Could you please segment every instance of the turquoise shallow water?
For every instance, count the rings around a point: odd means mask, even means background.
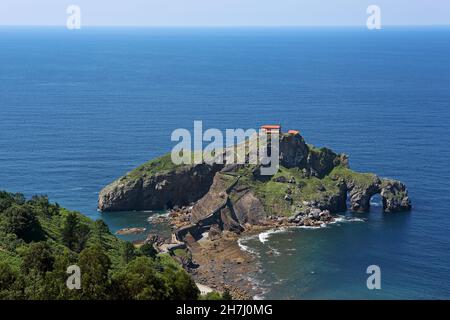
[[[174,128],[192,128],[193,120],[204,120],[204,127],[229,128],[254,128],[263,123],[277,122],[288,128],[299,128],[308,142],[348,153],[353,168],[399,179],[408,185],[414,208],[410,214],[383,215],[377,206],[369,213],[358,217],[367,221],[337,224],[320,230],[297,230],[271,235],[265,244],[254,238],[247,244],[259,253],[263,272],[256,278],[267,290],[266,297],[279,298],[450,298],[450,204],[450,128],[450,29],[386,29],[376,33],[361,29],[88,29],[75,32],[53,28],[0,28],[0,188],[28,194],[43,193],[64,206],[78,210],[93,218],[104,218],[113,231],[125,226],[154,226],[147,223],[148,213],[99,214],[96,210],[97,192],[105,185],[142,162],[171,150],[170,134]],[[378,264],[382,271],[382,289],[376,292],[365,289],[366,269],[369,264]],[[277,250],[280,255],[268,255],[269,246]]]

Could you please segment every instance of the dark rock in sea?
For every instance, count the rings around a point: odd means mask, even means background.
[[[115,234],[120,235],[124,235],[137,234],[142,233],[147,229],[143,227],[134,227],[132,228],[125,228],[118,230]]]
[[[384,180],[384,183],[381,189],[381,195],[383,204],[383,208],[384,212],[392,212],[407,211],[411,209],[411,202],[408,196],[407,190],[406,186],[402,183],[398,181],[394,180]]]

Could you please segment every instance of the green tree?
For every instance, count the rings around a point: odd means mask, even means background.
[[[136,256],[136,254],[134,246],[132,243],[127,241],[128,242],[124,242],[121,249],[122,258],[125,264],[126,264],[133,260]]]
[[[138,251],[132,245],[112,236],[106,224],[102,221],[94,222],[77,213],[60,210],[59,205],[49,203],[48,198],[37,196],[28,201],[20,194],[0,192],[0,299],[153,299],[195,299],[198,293],[195,284],[173,258],[168,255],[158,255],[151,244],[143,245]],[[74,263],[81,268],[81,290],[69,290],[66,285],[67,277],[66,268]],[[61,236],[56,235],[54,230],[60,230]],[[111,260],[115,262],[113,270]]]
[[[161,275],[157,273],[153,262],[150,258],[144,257],[138,257],[132,261],[123,269],[114,275],[113,280],[115,289],[114,294],[116,298],[130,300],[160,300],[170,298],[170,290]]]
[[[150,243],[144,243],[139,249],[140,254],[144,256],[151,257],[149,258],[154,258],[157,254],[157,252],[153,245]]]
[[[46,273],[45,284],[45,295],[46,299],[50,299],[54,300],[61,299],[65,300],[72,299],[76,299],[78,296],[78,290],[68,290],[66,283],[68,276],[67,272],[67,267],[76,263],[77,256],[73,252],[66,248],[59,254],[55,258],[54,266],[53,271]]]
[[[225,290],[222,295],[222,299],[225,300],[232,300],[232,297],[228,289],[225,289]]]
[[[46,272],[53,270],[53,266],[55,259],[52,253],[51,248],[47,242],[39,242],[35,243],[32,243],[26,251],[23,257],[21,268],[22,271],[27,274],[32,270],[35,270],[38,274],[45,275]]]
[[[92,299],[96,300],[101,299],[107,299],[110,286],[110,282],[108,276],[109,271],[111,267],[111,262],[109,258],[102,249],[101,247],[96,246],[84,249],[80,254],[78,264],[81,270],[81,298],[86,299]]]
[[[85,247],[90,235],[90,229],[87,225],[80,222],[77,214],[71,211],[67,216],[64,223],[61,233],[63,242],[68,248],[77,252],[81,252]]]
[[[16,280],[18,276],[17,271],[13,270],[10,265],[5,262],[0,262],[0,299],[2,300],[9,299],[13,299],[17,298],[17,293],[15,289]]]
[[[4,213],[6,217],[6,230],[7,232],[16,234],[18,238],[22,239],[27,242],[43,240],[44,236],[42,229],[38,220],[33,213],[31,208],[26,205],[18,205],[14,204],[5,210]]]
[[[3,191],[0,191],[0,213],[14,204],[21,205],[25,204],[25,198],[23,194],[18,193],[14,194]]]
[[[74,250],[75,245],[76,241],[76,230],[78,226],[79,223],[78,218],[76,214],[72,212],[70,212],[67,216],[64,222],[64,224],[61,233],[63,242],[69,249]]]
[[[41,241],[42,242],[31,243],[23,254],[21,268],[21,273],[18,281],[23,288],[26,299],[39,300],[48,299],[45,289],[47,282],[47,273],[53,270],[55,260],[49,243]]]
[[[205,295],[200,296],[199,300],[223,300],[222,295],[219,293],[215,291],[211,292],[209,292]]]
[[[44,300],[47,298],[45,294],[45,285],[46,283],[45,276],[40,273],[35,269],[31,269],[26,275],[20,275],[19,281],[22,282],[22,286],[24,289],[24,294],[26,299],[33,300]]]
[[[164,276],[171,290],[171,299],[178,300],[196,300],[200,292],[195,283],[189,275],[182,269],[176,270],[168,269],[164,272]]]
[[[59,205],[56,204],[54,205],[49,202],[48,196],[44,195],[43,196],[39,196],[35,195],[28,202],[28,204],[32,206],[36,215],[42,215],[48,217],[55,215],[59,213]]]
[[[80,223],[76,229],[75,238],[76,239],[75,246],[74,250],[77,252],[80,252],[85,248],[89,238],[90,234],[91,231],[89,226],[85,224]]]
[[[95,229],[98,233],[103,234],[109,234],[110,232],[108,225],[102,220],[100,219],[94,222]]]
[[[110,232],[109,228],[105,222],[103,220],[99,219],[94,222],[93,232],[94,238],[97,244],[106,249],[107,244],[106,240],[106,236],[110,234]]]

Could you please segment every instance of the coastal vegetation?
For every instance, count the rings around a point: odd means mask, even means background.
[[[163,248],[174,248],[172,254],[192,275],[197,280],[221,291],[231,287],[233,297],[247,298],[252,290],[248,285],[236,286],[236,283],[248,283],[238,276],[244,272],[253,272],[249,258],[242,254],[236,243],[241,235],[251,234],[263,230],[297,226],[317,228],[336,221],[335,214],[349,210],[356,212],[369,212],[371,197],[380,193],[384,212],[408,211],[411,207],[406,186],[399,181],[379,177],[371,173],[361,173],[350,169],[348,155],[338,154],[326,147],[318,148],[306,142],[296,130],[279,135],[279,164],[277,172],[272,175],[265,175],[261,164],[241,163],[204,163],[174,166],[168,154],[149,162],[134,170],[105,187],[100,193],[98,206],[101,211],[169,210],[168,219],[173,231],[172,237],[166,241]],[[239,145],[223,149],[223,156],[232,153]],[[229,267],[238,271],[229,273]],[[255,142],[250,140],[241,146]],[[227,256],[222,257],[225,251]]]
[[[335,213],[347,210],[348,195],[352,210],[364,212],[369,210],[370,198],[375,194],[380,193],[383,199],[384,211],[389,212],[408,210],[410,206],[406,188],[401,182],[388,179],[382,179],[371,173],[362,173],[351,170],[348,163],[348,155],[338,154],[326,147],[318,148],[305,142],[299,132],[280,135],[280,163],[277,173],[272,176],[263,176],[259,173],[261,165],[245,164],[220,164],[174,165],[171,161],[170,153],[148,162],[115,181],[102,190],[99,197],[99,209],[105,211],[113,211],[158,209],[162,210],[194,204],[213,190],[214,181],[220,187],[214,197],[210,197],[209,209],[214,209],[224,204],[226,200],[218,196],[223,190],[232,202],[236,202],[244,194],[231,191],[249,189],[262,205],[266,216],[290,217],[309,208],[317,208]],[[204,217],[212,212],[203,212]]]
[[[21,194],[4,192],[0,193],[0,299],[147,299],[151,300],[164,299],[198,299],[199,292],[193,280],[169,254],[158,254],[152,246],[144,244],[137,250],[131,243],[120,240],[111,234],[106,224],[101,220],[93,221],[79,213],[70,211],[50,202],[46,196],[35,196],[28,200]],[[69,290],[66,283],[68,277],[67,268],[72,265],[80,266],[81,273],[81,288]]]
[[[142,177],[149,176],[157,173],[161,173],[168,172],[174,170],[180,166],[176,165],[172,162],[170,153],[169,153],[155,159],[149,161],[141,165],[124,176],[123,179],[130,180],[136,179]]]

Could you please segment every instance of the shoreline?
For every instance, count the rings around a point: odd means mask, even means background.
[[[264,243],[269,241],[270,234],[289,231],[291,229],[320,229],[329,227],[338,223],[364,222],[364,218],[354,217],[347,218],[341,215],[333,215],[333,219],[319,226],[300,226],[292,224],[277,224],[273,223],[247,226],[246,230],[240,234],[224,231],[222,236],[211,241],[205,237],[191,245],[187,245],[192,254],[192,261],[198,264],[198,268],[191,270],[187,270],[195,280],[217,291],[223,292],[225,289],[229,290],[234,299],[254,300],[263,298],[266,290],[260,287],[254,278],[255,275],[262,271],[258,253],[254,251],[241,242],[258,237],[260,242]],[[246,273],[246,277],[241,276]]]
[[[163,250],[164,246],[178,248],[182,244],[191,256],[189,260],[179,260],[185,269],[200,286],[221,293],[228,290],[234,299],[242,299],[246,300],[261,299],[267,291],[256,281],[256,275],[262,271],[258,253],[245,244],[246,240],[257,239],[263,244],[270,240],[270,235],[274,233],[286,232],[292,229],[321,229],[339,223],[365,221],[358,217],[349,217],[334,214],[326,221],[316,221],[314,225],[307,226],[295,224],[291,219],[278,217],[270,218],[259,224],[255,225],[246,224],[244,231],[239,233],[223,230],[219,232],[212,230],[204,233],[201,238],[196,240],[192,237],[188,237],[182,241],[178,241],[172,232],[172,239],[164,240],[160,237],[159,241],[152,240],[159,252],[169,252],[173,255],[173,250]],[[174,210],[157,219],[157,223],[167,223],[173,231],[187,224],[186,212],[182,210],[178,211]]]
[[[201,238],[196,240],[193,236],[188,236],[182,241],[191,254],[191,265],[186,268],[196,282],[203,284],[217,291],[222,292],[228,290],[234,299],[241,299],[250,300],[262,297],[265,292],[253,279],[261,270],[261,266],[258,260],[258,254],[245,246],[241,242],[257,236],[262,243],[266,242],[271,233],[282,232],[294,227],[298,227],[318,229],[337,222],[337,216],[332,216],[329,212],[316,209],[315,216],[310,218],[306,226],[299,226],[292,217],[271,217],[257,224],[245,224],[243,231],[238,233],[231,231],[211,229],[203,234]],[[188,226],[191,207],[170,211],[167,217],[173,231]]]
[[[240,235],[234,234],[230,232],[226,232],[219,238],[212,240],[204,238],[196,242],[187,245],[192,255],[192,261],[195,267],[187,270],[195,281],[222,293],[228,290],[234,299],[252,300],[256,296],[261,293],[252,279],[252,276],[257,274],[260,269],[255,256],[241,249],[239,243]]]

